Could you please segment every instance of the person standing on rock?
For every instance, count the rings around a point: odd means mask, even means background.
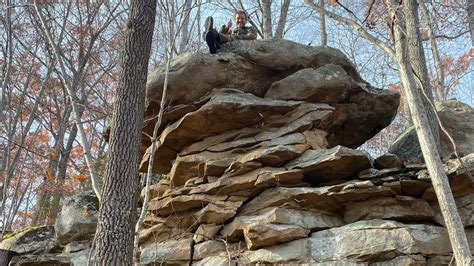
[[[209,48],[210,54],[216,54],[222,44],[236,40],[255,40],[257,37],[257,30],[252,26],[245,26],[248,19],[248,16],[245,11],[241,10],[237,10],[234,14],[234,19],[236,23],[236,27],[232,28],[233,23],[230,19],[227,24],[222,26],[219,32],[213,27],[213,17],[208,17],[205,22],[205,30],[204,37],[207,44]]]

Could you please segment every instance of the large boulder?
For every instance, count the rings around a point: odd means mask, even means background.
[[[274,39],[250,42],[236,42],[226,47],[216,55],[211,55],[207,53],[187,53],[173,60],[169,69],[168,98],[167,102],[172,106],[185,105],[191,104],[207,94],[214,88],[234,88],[263,97],[273,82],[280,80],[303,68],[318,68],[327,64],[333,64],[341,66],[356,82],[362,81],[352,62],[339,50],[327,47],[314,47],[300,44],[286,40]],[[147,86],[147,116],[157,112],[161,98],[164,81],[164,68],[158,68],[149,75]]]
[[[98,200],[93,191],[85,191],[63,200],[63,207],[57,218],[55,226],[57,239],[60,244],[64,246],[74,241],[86,241],[92,239],[96,229],[99,204]]]
[[[160,131],[168,124],[177,120],[187,113],[194,111],[207,101],[212,94],[212,89],[233,88],[262,98],[273,82],[278,81],[304,68],[317,68],[327,64],[334,64],[340,66],[358,82],[362,81],[354,66],[341,51],[333,48],[308,46],[285,40],[267,40],[235,42],[224,47],[219,54],[213,55],[206,53],[187,53],[178,57],[171,62],[168,79],[167,106]],[[165,74],[165,68],[158,68],[148,76],[146,97],[145,126],[144,132],[152,133],[160,106]],[[148,138],[143,138],[144,147],[148,146],[149,142]]]
[[[25,255],[16,257],[11,260],[10,265],[15,266],[20,266],[37,265],[44,266],[48,265],[61,266],[71,266],[71,259],[69,256],[60,254],[45,254],[43,255]]]
[[[161,135],[155,158],[154,172],[167,173],[171,170],[171,162],[180,154],[189,155],[196,152],[184,151],[193,143],[209,141],[205,139],[219,136],[221,142],[243,136],[252,137],[266,131],[267,140],[293,133],[320,130],[325,132],[328,147],[339,145],[356,148],[377,133],[391,122],[395,115],[399,102],[399,95],[395,92],[373,88],[359,76],[354,66],[343,53],[333,48],[308,46],[285,40],[264,40],[259,41],[236,42],[228,45],[217,55],[199,53],[182,55],[172,61],[169,76],[167,106],[159,132]],[[164,80],[164,69],[160,68],[150,74],[147,84],[146,108],[144,132],[141,149],[145,156],[140,169],[145,170],[150,152],[144,150],[152,144],[146,134],[151,135],[159,112]],[[280,154],[293,152],[288,150],[269,151]],[[293,158],[281,157],[281,161]]]
[[[18,232],[12,234],[5,239],[0,242],[0,250],[7,250],[15,252],[19,254],[38,254],[52,252],[60,252],[61,248],[59,247],[55,238],[55,231],[53,226],[40,226],[42,227],[26,228]]]
[[[454,140],[458,152],[460,156],[464,156],[474,152],[474,110],[471,106],[456,100],[440,101],[436,103],[436,109],[444,127]],[[398,138],[390,148],[389,152],[397,155],[402,161],[411,163],[418,162],[423,162],[423,158],[417,136],[414,127],[410,127],[401,135]],[[441,144],[439,153],[442,158],[449,158],[454,152],[454,150],[450,140],[441,130],[440,132],[440,137]]]

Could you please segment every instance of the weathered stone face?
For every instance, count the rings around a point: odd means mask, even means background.
[[[67,266],[71,265],[71,257],[70,257],[66,255],[60,255],[47,254],[43,255],[25,255],[13,258],[10,265],[26,266],[27,265],[48,265],[63,266]]]
[[[40,227],[30,228],[25,230],[10,237],[1,241],[0,244],[0,249],[13,251],[19,254],[33,254],[46,253],[51,251],[60,250],[56,239],[55,238],[55,231],[53,226],[42,226]]]
[[[400,220],[408,222],[431,221],[434,216],[434,212],[426,200],[403,196],[399,196],[394,198],[390,197],[369,199],[365,201],[352,203],[347,205],[344,215],[344,219],[347,224],[361,220],[382,219]]]
[[[364,152],[340,146],[337,146],[331,149],[327,149],[309,150],[294,160],[285,165],[287,168],[294,169],[302,169],[308,182],[314,183],[331,181],[333,180],[353,178],[355,176],[361,171],[370,167],[371,163],[368,155]]]
[[[257,41],[255,42],[240,42],[236,45],[228,46],[216,55],[202,54],[186,54],[175,59],[171,64],[169,78],[169,86],[170,90],[169,103],[174,106],[181,104],[187,105],[202,97],[215,88],[237,88],[244,92],[249,92],[260,97],[264,95],[272,83],[284,78],[300,69],[309,68],[318,68],[327,64],[332,64],[340,66],[357,82],[362,80],[351,62],[339,50],[327,47],[312,47],[285,40]],[[147,84],[147,114],[161,101],[161,92],[164,80],[164,69],[160,68],[150,74]]]
[[[357,93],[357,89],[353,89],[356,85],[352,78],[346,73],[342,67],[335,65],[329,64],[316,69],[310,68],[302,69],[287,77],[279,81],[273,83],[267,92],[264,97],[267,98],[281,100],[288,100],[325,103],[330,104],[343,102],[349,98],[351,94]]]
[[[65,199],[63,203],[62,209],[57,218],[55,226],[57,238],[60,244],[64,246],[73,241],[93,240],[92,239],[96,229],[99,204],[98,200],[93,191],[87,191]]]
[[[196,148],[222,149],[226,146],[212,147],[214,143],[231,142],[236,139],[243,139],[240,134],[262,137],[280,137],[290,133],[299,133],[321,130],[325,132],[324,140],[330,147],[341,145],[353,148],[359,146],[389,124],[395,115],[399,101],[399,95],[393,92],[375,89],[361,79],[352,63],[340,52],[332,48],[307,46],[283,40],[239,42],[225,48],[216,55],[197,54],[180,56],[172,62],[168,87],[168,106],[163,118],[160,141],[154,166],[154,172],[167,173],[171,170],[171,161],[182,156],[194,154]],[[147,87],[147,110],[144,131],[151,135],[159,108],[164,80],[164,69],[158,69],[149,76]],[[149,153],[145,153],[141,168],[146,169]],[[228,143],[228,145],[251,145],[247,139],[247,143]],[[149,146],[149,140],[144,139],[142,143],[145,147]],[[226,165],[220,165],[214,170],[221,171]],[[277,160],[272,163],[279,164]],[[199,146],[189,147],[194,144]]]
[[[409,259],[402,255],[415,256],[422,254],[450,254],[450,246],[446,230],[441,227],[426,225],[407,225],[392,221],[372,220],[359,222],[341,227],[313,233],[310,237],[271,247],[245,253],[244,257],[253,263],[282,263],[290,261],[296,263],[323,263],[340,262],[344,265],[356,265],[360,263],[364,265],[373,262],[383,261],[388,262]],[[414,259],[424,261],[423,256]]]
[[[292,209],[276,208],[268,208],[256,214],[248,216],[240,216],[236,218],[230,223],[225,226],[221,232],[222,237],[231,241],[237,241],[244,236],[248,249],[253,250],[260,247],[267,246],[271,246],[280,243],[288,242],[292,240],[306,237],[311,231],[335,227],[343,225],[342,219],[336,216],[319,212],[301,211]]]
[[[154,245],[143,249],[141,256],[141,264],[146,265],[150,265],[156,262],[163,261],[182,261],[182,262],[190,260],[191,244],[192,239],[185,239],[169,242],[165,245],[161,244]]]
[[[454,140],[458,154],[462,157],[474,152],[474,109],[470,106],[464,103],[454,100],[436,102],[436,108],[439,117],[444,127]],[[423,158],[416,133],[413,127],[411,127],[404,132],[392,145],[389,151],[395,154],[405,162],[423,162]],[[440,133],[440,138],[441,144],[439,153],[441,157],[445,159],[450,157],[454,152],[452,144],[448,137],[444,134]]]
[[[315,261],[319,262],[350,258],[354,261],[375,261],[391,259],[395,257],[399,254],[447,254],[451,249],[449,244],[447,232],[444,228],[440,227],[425,225],[405,225],[397,222],[377,220],[359,222],[339,228],[331,229],[315,233],[311,237],[311,246],[320,248],[312,248],[312,256]]]

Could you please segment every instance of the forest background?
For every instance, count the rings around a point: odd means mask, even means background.
[[[129,4],[124,1],[78,1],[50,2],[2,1],[0,5],[0,82],[1,88],[0,111],[0,234],[26,226],[54,223],[62,198],[91,188],[91,175],[100,180],[105,171],[107,143],[102,135],[112,116],[115,91],[119,78],[120,59],[128,14]],[[376,87],[402,92],[394,51],[393,23],[384,0],[331,1],[289,0],[245,0],[239,1],[159,0],[149,70],[163,66],[167,60],[187,52],[208,52],[202,39],[203,23],[207,16],[213,16],[217,25],[226,24],[236,9],[245,9],[250,15],[251,22],[259,31],[259,39],[282,38],[309,45],[325,45],[341,49],[354,63],[364,79]],[[419,21],[420,36],[433,95],[436,100],[455,98],[473,106],[474,98],[473,46],[474,42],[474,0],[442,0],[438,1],[420,1],[416,11]],[[384,153],[397,137],[410,124],[402,94],[402,101],[398,115],[391,125],[361,147],[375,157]],[[171,56],[166,55],[171,42]]]

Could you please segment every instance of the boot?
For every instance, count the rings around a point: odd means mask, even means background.
[[[204,26],[205,24],[205,32],[207,32],[213,30],[213,17],[210,16],[206,18],[205,22]]]
[[[211,17],[207,17],[204,25],[205,27],[204,38],[209,48],[210,53],[213,54],[217,53],[218,46],[217,41],[218,34],[216,30],[213,27],[213,18]]]
[[[206,32],[205,39],[207,44],[209,48],[209,50],[211,54],[216,54],[217,52],[218,47],[219,49],[216,39],[216,34],[215,30],[211,30],[211,31]]]

